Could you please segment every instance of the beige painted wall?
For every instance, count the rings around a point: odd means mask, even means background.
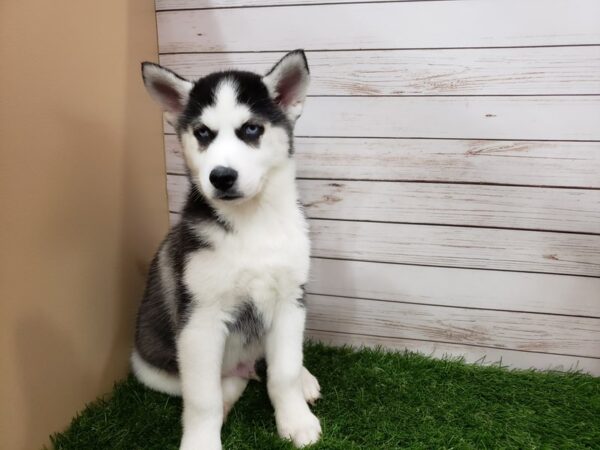
[[[143,285],[143,274],[151,255],[168,225],[160,113],[144,93],[139,73],[140,60],[157,60],[154,7],[152,0],[56,1],[1,1],[0,6],[0,350],[0,448],[10,450],[41,448],[50,433],[64,428],[76,411],[100,394],[108,392],[113,382],[126,373],[135,310]]]

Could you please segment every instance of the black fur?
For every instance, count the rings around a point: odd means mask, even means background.
[[[301,288],[302,293],[301,297],[297,299],[298,305],[302,307],[306,307],[306,294],[305,285],[303,284],[304,285],[300,285],[300,290]]]
[[[188,173],[188,178],[191,186],[187,197],[186,202],[181,214],[182,220],[190,223],[197,224],[201,222],[213,222],[217,224],[227,231],[231,231],[231,227],[229,223],[225,221],[217,214],[215,210],[208,202],[196,186]]]
[[[308,62],[304,50],[300,49],[296,49],[288,53],[281,58],[269,71],[266,75],[267,76],[271,74],[284,60],[293,55],[299,55],[302,57],[304,65],[304,69],[305,69],[307,73],[310,73]]]
[[[244,344],[247,345],[258,340],[264,332],[264,327],[261,316],[252,301],[247,301],[237,308],[232,321],[227,323],[228,330],[232,333],[238,334],[242,336]]]
[[[284,128],[292,141],[293,128],[284,112],[276,102],[270,96],[267,88],[263,82],[260,75],[251,72],[239,71],[224,71],[211,74],[196,81],[191,91],[187,106],[180,117],[176,128],[178,132],[187,129],[201,115],[204,108],[215,104],[215,91],[220,82],[226,79],[232,80],[237,87],[237,100],[241,103],[247,105],[254,114],[275,126],[279,126]],[[290,155],[293,151],[290,144]]]
[[[171,231],[168,236],[169,246],[169,255],[174,272],[175,283],[176,287],[175,295],[177,308],[178,328],[180,329],[187,320],[189,309],[191,302],[191,295],[183,279],[185,264],[188,255],[203,248],[207,249],[211,247],[210,243],[200,239],[195,230],[192,229],[194,224],[183,218]]]
[[[178,370],[175,346],[175,333],[173,324],[164,301],[164,291],[161,285],[158,264],[158,254],[152,261],[148,275],[146,287],[141,305],[138,312],[135,337],[135,344],[139,355],[148,363],[158,368],[175,374]]]
[[[138,313],[135,340],[135,346],[140,356],[151,365],[171,373],[178,373],[177,353],[175,341],[177,333],[187,320],[191,298],[189,291],[183,280],[183,272],[186,259],[189,254],[204,248],[210,248],[210,244],[199,237],[193,227],[195,219],[213,217],[197,205],[191,205],[192,212],[171,229],[161,247],[166,246],[168,255],[173,272],[175,287],[174,299],[176,311],[176,322],[171,318],[166,302],[166,293],[161,283],[158,259],[159,252],[153,259],[148,275],[146,288]]]

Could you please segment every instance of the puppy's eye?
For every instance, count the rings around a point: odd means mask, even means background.
[[[195,136],[201,144],[206,144],[210,142],[214,137],[214,132],[207,127],[205,126],[200,126],[194,130],[194,134]]]
[[[263,126],[251,123],[246,123],[242,128],[242,132],[245,137],[250,138],[256,138],[263,134],[264,128]]]

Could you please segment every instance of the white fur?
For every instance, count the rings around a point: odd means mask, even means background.
[[[292,440],[297,447],[301,447],[314,443],[319,439],[321,432],[319,421],[311,412],[304,397],[302,382],[302,345],[306,311],[290,302],[281,302],[276,305],[272,326],[267,335],[266,342],[266,355],[268,363],[268,393],[275,410],[275,414],[278,431],[281,437]]]
[[[143,360],[134,349],[131,356],[131,363],[133,371],[137,378],[149,387],[157,391],[177,396],[181,395],[181,390],[180,381],[178,377],[158,369],[150,365]]]
[[[143,66],[143,77],[147,89],[152,98],[160,104],[165,112],[165,117],[170,124],[174,125],[178,116],[182,111],[187,102],[193,83],[177,76],[172,72],[154,64],[145,63]],[[164,91],[157,88],[161,85],[170,87],[175,95],[166,95]]]
[[[303,366],[302,375],[302,382],[304,397],[308,403],[312,404],[316,403],[317,400],[321,398],[320,385],[316,377],[315,377]]]
[[[225,339],[225,330],[209,326],[226,318],[226,311],[230,311],[246,298],[252,298],[266,328],[270,330],[265,338],[266,354],[269,370],[269,392],[275,409],[278,429],[282,437],[291,439],[299,447],[315,442],[321,433],[318,421],[307,407],[302,380],[302,347],[305,312],[297,303],[302,294],[299,286],[305,283],[308,277],[309,245],[305,220],[298,208],[292,159],[286,159],[285,164],[273,170],[260,194],[240,205],[220,208],[219,212],[232,224],[237,232],[231,233],[216,230],[210,238],[215,244],[208,258],[201,252],[191,256],[186,267],[184,280],[198,304],[179,341],[183,395],[188,404],[196,400],[205,410],[184,413],[184,436],[191,432],[195,438],[184,439],[184,443],[196,442],[197,448],[205,448],[217,442],[214,436],[207,443],[203,437],[208,432],[219,433],[214,424],[217,417],[222,420],[222,413],[215,413],[227,408],[221,396],[215,394],[218,377],[230,370],[240,361],[261,356],[262,348],[242,348],[236,339]],[[187,430],[203,429],[203,435]],[[201,359],[196,363],[189,360]]]
[[[252,118],[252,114],[246,105],[240,104],[236,101],[236,88],[232,83],[225,81],[218,85],[215,94],[215,105],[205,108],[200,119],[202,124],[217,132],[217,136],[207,149],[201,149],[193,133],[193,125],[181,134],[181,141],[186,162],[194,179],[208,199],[214,199],[216,192],[209,179],[210,174],[215,167],[222,166],[238,171],[237,190],[244,196],[244,200],[254,197],[262,188],[271,168],[284,164],[288,159],[289,139],[284,129],[277,127],[271,127],[269,123],[264,123],[265,131],[258,149],[254,148],[243,142],[236,136],[235,131]],[[234,200],[233,204],[240,203]]]
[[[295,73],[299,77],[299,81],[293,89],[293,94],[290,99],[289,104],[284,105],[284,110],[289,119],[294,122],[299,118],[303,110],[304,103],[309,83],[309,74],[306,68],[304,57],[301,53],[295,52],[291,52],[282,58],[272,70],[270,73],[263,77],[263,81],[269,90],[272,97],[276,97],[279,94],[278,87],[281,80],[291,73]]]

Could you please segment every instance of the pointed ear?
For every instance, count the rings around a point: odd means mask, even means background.
[[[269,90],[271,97],[282,107],[289,119],[293,122],[300,116],[304,103],[310,79],[308,64],[303,50],[296,50],[287,54],[263,77],[263,81]]]
[[[142,74],[145,86],[150,95],[162,108],[166,113],[167,121],[172,124],[176,123],[177,118],[183,111],[188,101],[189,94],[193,86],[193,83],[181,77],[172,71],[161,66],[150,62],[144,62],[142,65]]]

